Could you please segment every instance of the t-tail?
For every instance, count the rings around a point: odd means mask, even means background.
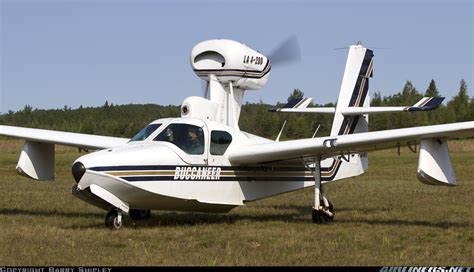
[[[370,107],[369,86],[369,78],[372,77],[373,69],[373,51],[359,44],[350,46],[348,56],[342,81],[331,130],[331,136],[368,132],[368,123],[369,121],[368,114],[352,115],[344,115],[343,110],[350,108]],[[334,165],[340,164],[339,169],[333,179],[334,180],[357,176],[363,174],[368,168],[368,160],[367,153],[357,153],[353,154],[347,154],[336,157],[331,160],[327,160],[329,164]]]
[[[373,51],[364,47],[359,43],[349,47],[349,52],[338,98],[336,107],[306,107],[311,103],[312,98],[300,98],[292,100],[282,108],[271,109],[270,111],[277,112],[304,113],[333,114],[334,116],[330,136],[335,137],[342,135],[361,133],[368,132],[369,114],[375,114],[399,112],[427,111],[436,109],[443,101],[444,97],[424,97],[414,105],[408,106],[370,107],[369,84],[369,80],[373,74]],[[368,167],[368,159],[366,153],[343,154],[342,155],[322,161],[322,181],[331,181],[360,175],[366,171]],[[422,182],[431,184],[433,179],[424,178],[428,175],[419,174],[419,178]],[[447,151],[442,149],[431,152],[430,154],[440,154],[445,155]],[[450,164],[445,167],[441,167],[444,173],[451,173]],[[426,157],[420,157],[421,162],[429,161]],[[447,178],[445,179],[439,178],[443,180],[453,180]],[[425,148],[430,145],[424,144]],[[432,173],[430,176],[437,175]],[[447,174],[443,176],[451,176]],[[451,183],[447,181],[443,183]]]
[[[370,109],[370,104],[368,91],[369,85],[369,78],[372,77],[373,65],[373,51],[364,47],[360,44],[350,46],[347,60],[336,107],[318,107],[308,108],[312,98],[301,98],[292,100],[282,108],[271,109],[270,111],[277,112],[309,113],[330,114],[334,114],[334,117],[331,130],[331,136],[368,132],[368,114],[363,112],[356,114],[347,114],[348,109]],[[367,153],[353,153],[351,154],[345,154],[332,158],[327,159],[321,162],[322,178],[323,182],[327,182],[360,175],[364,173],[368,167]]]

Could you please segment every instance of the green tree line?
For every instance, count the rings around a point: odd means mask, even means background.
[[[166,106],[151,104],[140,104],[116,105],[110,104],[106,101],[102,107],[80,107],[75,109],[65,106],[61,109],[46,110],[33,108],[28,104],[21,110],[0,115],[0,124],[26,127],[39,128],[123,137],[131,137],[152,120],[167,117],[180,117],[180,107],[175,105]],[[286,101],[273,105],[262,103],[247,103],[242,107],[239,125],[242,130],[261,136],[269,138],[275,138],[286,119],[287,123],[283,133],[281,139],[294,139],[306,137],[311,137],[318,127],[317,136],[324,136],[330,133],[333,116],[322,114],[302,114],[274,113],[267,111],[275,106],[280,107],[293,98],[303,97],[304,93],[298,89],[294,89]],[[436,110],[425,112],[406,112],[370,115],[369,129],[372,131],[388,129],[474,120],[474,99],[469,97],[466,82],[461,80],[458,93],[451,100],[444,103]],[[411,82],[407,81],[400,92],[389,96],[382,96],[379,92],[375,92],[371,99],[371,106],[407,106],[415,104],[424,96],[442,96],[436,86],[435,80],[431,80],[430,84],[424,92],[418,91]],[[313,104],[309,106],[317,106],[334,107],[333,103],[323,105]]]

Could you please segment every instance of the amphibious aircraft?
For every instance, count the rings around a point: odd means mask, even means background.
[[[421,182],[432,185],[455,185],[456,181],[446,140],[474,135],[474,122],[468,122],[368,132],[368,114],[403,111],[422,111],[436,108],[443,98],[424,98],[414,106],[398,107],[370,107],[368,89],[373,70],[373,51],[359,44],[350,46],[336,107],[328,108],[308,108],[310,99],[293,100],[283,108],[272,109],[276,112],[314,112],[334,115],[330,136],[284,141],[266,139],[240,130],[239,119],[245,91],[262,89],[268,80],[272,64],[271,59],[243,44],[232,40],[216,39],[199,43],[192,49],[190,62],[196,75],[207,82],[208,87],[204,97],[192,96],[182,101],[180,118],[164,118],[153,121],[131,139],[0,125],[0,134],[25,140],[16,168],[20,174],[36,180],[53,180],[55,171],[55,144],[99,150],[80,157],[72,164],[72,174],[77,184],[72,187],[73,195],[88,203],[108,211],[105,222],[110,229],[121,229],[123,213],[128,213],[133,220],[149,218],[151,210],[166,210],[204,212],[225,212],[249,202],[283,193],[314,186],[313,223],[323,223],[333,220],[335,211],[324,190],[324,184],[363,174],[368,168],[368,151],[408,146],[414,150],[419,144],[419,158],[417,176]]]

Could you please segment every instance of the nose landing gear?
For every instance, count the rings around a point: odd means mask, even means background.
[[[122,215],[122,211],[114,208],[110,210],[107,214],[105,220],[105,226],[112,230],[116,230],[120,229],[123,225]],[[136,221],[137,220],[142,220],[149,219],[151,214],[151,210],[144,210],[132,209],[128,212],[132,220]]]
[[[105,220],[105,224],[109,229],[113,230],[117,230],[121,228],[123,224],[122,217],[122,211],[115,209],[111,209],[107,214]]]

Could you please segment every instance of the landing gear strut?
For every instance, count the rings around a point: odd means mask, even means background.
[[[320,166],[321,156],[316,156],[314,162],[314,170],[312,170],[313,175],[315,182],[314,205],[312,209],[312,219],[313,223],[317,223],[320,224],[329,222],[333,221],[334,216],[335,214],[333,206],[327,198],[321,180],[321,173]]]
[[[107,214],[105,220],[105,224],[109,229],[113,230],[117,230],[121,228],[123,224],[122,217],[122,211],[121,211],[117,209],[111,209]]]

